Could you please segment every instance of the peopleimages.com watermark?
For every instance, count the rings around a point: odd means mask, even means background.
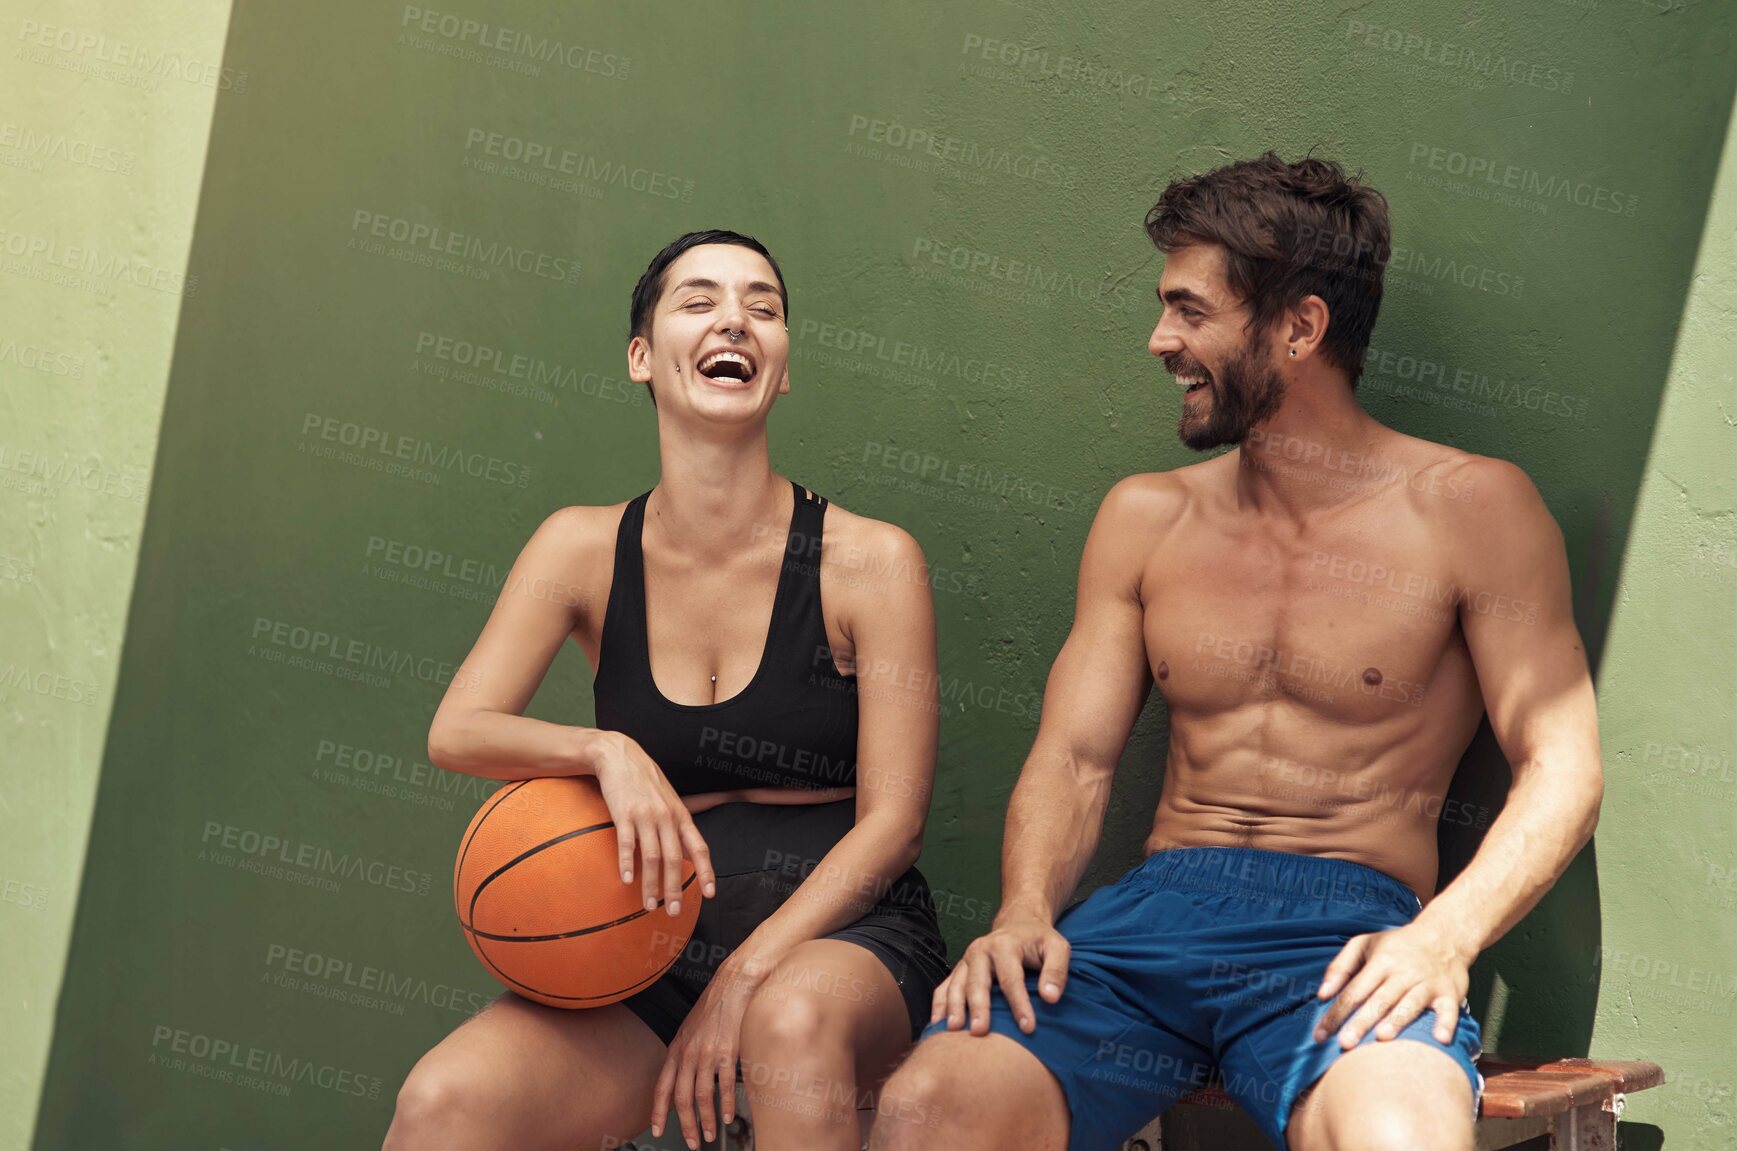
[[[177,80],[196,86],[238,93],[247,90],[248,72],[187,56],[174,49],[157,49],[121,40],[88,29],[44,24],[30,18],[20,21],[17,58],[71,72],[155,92],[161,80]]]
[[[494,992],[481,992],[411,975],[316,949],[272,941],[267,947],[259,982],[333,1001],[397,1016],[404,1016],[407,1005],[414,1004],[469,1016],[481,1011],[494,997]]]
[[[1583,422],[1588,412],[1590,398],[1545,384],[1521,379],[1512,381],[1480,369],[1372,346],[1366,351],[1364,381],[1372,381],[1373,390],[1418,399],[1427,404],[1462,408],[1493,418],[1515,410],[1530,411],[1560,419]]]
[[[431,377],[551,405],[558,403],[562,392],[603,401],[641,406],[649,403],[646,385],[607,376],[595,371],[581,372],[575,367],[500,346],[486,340],[421,330],[415,333],[410,370]]]
[[[464,165],[487,174],[500,175],[527,183],[601,199],[602,189],[612,186],[654,198],[691,202],[695,185],[694,180],[617,160],[603,158],[556,143],[471,126],[466,132]]]
[[[46,907],[49,891],[45,886],[9,877],[0,882],[0,903],[16,906],[27,910],[40,911]]]
[[[273,1095],[288,1096],[297,1084],[370,1100],[379,1100],[385,1082],[381,1077],[358,1072],[353,1069],[293,1056],[246,1041],[159,1023],[153,1026],[147,1064]]]
[[[1737,999],[1737,976],[1685,963],[1680,958],[1651,955],[1601,945],[1598,950],[1599,963],[1604,981],[1608,983],[1612,974],[1624,975],[1623,989],[1627,995],[1666,1001],[1676,1006],[1727,1017]]]
[[[1067,97],[1099,99],[1110,97],[1188,104],[1201,98],[1199,93],[1181,86],[1182,76],[1172,73],[1162,79],[1142,72],[1126,69],[1065,51],[1053,51],[1048,47],[968,31],[963,37],[960,53],[960,71],[965,75],[1026,88],[1034,92],[1053,93]]]
[[[974,462],[949,459],[931,451],[878,442],[865,443],[858,476],[868,482],[932,494],[947,501],[988,510],[998,509],[1002,502],[1073,514],[1084,506],[1086,493],[1027,478]]]
[[[1337,700],[1335,692],[1348,690],[1360,696],[1393,701],[1416,707],[1424,704],[1427,684],[1391,676],[1372,666],[1358,668],[1337,661],[1284,648],[1276,648],[1265,642],[1201,631],[1194,647],[1195,663],[1209,676],[1236,679],[1263,690],[1272,690],[1330,704]]]
[[[1534,169],[1505,160],[1415,141],[1410,146],[1405,179],[1430,187],[1436,187],[1545,215],[1554,206],[1581,207],[1604,214],[1634,217],[1640,198],[1632,192],[1614,189],[1593,181]]]
[[[465,690],[475,689],[474,676],[461,674],[459,666],[447,660],[421,655],[396,647],[347,635],[319,626],[312,626],[258,615],[253,620],[246,655],[271,663],[292,667],[370,686],[390,687],[394,677],[405,676],[421,682],[443,687],[453,683]]]
[[[56,130],[46,130],[10,121],[0,121],[0,164],[38,173],[44,172],[47,161],[68,165],[72,168],[125,175],[132,174],[136,158],[133,152]]]
[[[1079,168],[1040,154],[1017,151],[964,138],[929,126],[915,126],[863,114],[852,114],[848,120],[846,153],[919,171],[933,171],[980,185],[991,175],[1023,180],[1054,187],[1073,188],[1080,183]]]
[[[1279,756],[1261,755],[1256,774],[1268,785],[1264,797],[1300,802],[1311,807],[1338,809],[1361,804],[1376,807],[1373,822],[1396,822],[1400,816],[1409,815],[1419,820],[1486,829],[1495,817],[1492,809],[1485,805],[1469,804],[1436,791],[1399,786],[1364,769],[1323,767]]]
[[[1680,790],[1688,794],[1727,802],[1737,790],[1737,771],[1728,753],[1694,748],[1683,745],[1648,741],[1644,746],[1642,763],[1646,770],[1645,780],[1650,784]]]
[[[550,281],[570,285],[579,284],[580,262],[573,256],[550,253],[458,231],[440,225],[358,207],[353,210],[347,247],[364,253],[479,280],[492,281],[495,271],[508,269]]]
[[[1439,573],[1408,570],[1380,558],[1372,559],[1313,549],[1304,585],[1307,590],[1319,590],[1385,606],[1445,622],[1463,612],[1530,625],[1535,624],[1543,604],[1510,595],[1461,585]],[[1372,593],[1374,598],[1354,593]],[[1415,605],[1410,611],[1403,604]]]
[[[83,680],[63,672],[10,662],[0,663],[0,691],[12,692],[21,690],[83,706],[94,706],[100,697],[98,686],[92,682]]]
[[[444,444],[339,417],[306,412],[301,419],[299,453],[340,462],[420,482],[438,484],[444,476],[455,474],[508,487],[527,488],[531,472],[529,465],[454,445]]]
[[[83,357],[66,352],[46,348],[39,344],[13,339],[0,339],[0,368],[11,366],[51,376],[78,379],[83,378],[85,366]]]
[[[311,776],[318,781],[416,806],[424,806],[443,811],[472,811],[502,786],[503,781],[442,769],[424,761],[331,738],[319,738],[317,744]]]
[[[56,498],[65,488],[76,487],[96,495],[141,503],[148,488],[148,474],[125,467],[115,468],[98,463],[76,460],[63,450],[57,460],[52,453],[0,443],[0,488],[44,498]]]
[[[1078,274],[993,252],[925,236],[914,239],[910,255],[915,276],[971,290],[980,283],[997,295],[1004,288],[1014,293],[1009,298],[1046,307],[1053,298],[1064,297],[1124,311],[1135,302],[1121,280],[1093,274]]]
[[[541,76],[545,66],[611,79],[626,79],[632,66],[629,57],[591,45],[569,43],[559,38],[513,28],[451,13],[429,10],[416,5],[404,5],[397,44],[524,75]]]
[[[808,360],[878,378],[933,387],[940,381],[954,381],[981,385],[1005,391],[1025,382],[1015,365],[990,358],[902,339],[888,333],[807,317],[796,325],[794,354]]]
[[[1425,33],[1349,18],[1346,22],[1344,41],[1348,46],[1370,50],[1401,72],[1479,90],[1492,82],[1532,87],[1542,91],[1572,93],[1575,72],[1557,65],[1459,41],[1438,39]]]
[[[356,880],[378,889],[425,897],[431,889],[432,872],[332,848],[302,840],[207,818],[202,831],[196,860],[337,894],[344,880]]]
[[[194,298],[199,278],[173,268],[159,266],[126,254],[87,245],[69,244],[50,236],[0,227],[0,271],[82,291],[99,293],[117,284]]]

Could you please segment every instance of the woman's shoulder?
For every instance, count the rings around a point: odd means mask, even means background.
[[[882,586],[890,578],[902,582],[912,579],[926,582],[926,559],[921,546],[912,534],[896,524],[854,512],[829,499],[826,512],[821,564],[832,567],[853,586],[864,587]]]
[[[522,555],[539,567],[571,572],[592,561],[614,554],[617,530],[629,501],[625,500],[611,505],[571,505],[558,508],[548,513],[533,531],[522,550]]]
[[[570,505],[558,508],[548,513],[535,530],[532,539],[544,537],[552,541],[571,545],[592,542],[599,536],[612,540],[624,512],[631,499],[608,505]]]

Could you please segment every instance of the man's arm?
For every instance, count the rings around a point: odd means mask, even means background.
[[[1463,587],[1460,616],[1494,734],[1512,769],[1512,785],[1506,805],[1469,865],[1420,915],[1451,933],[1469,960],[1503,936],[1540,900],[1593,835],[1603,792],[1603,773],[1593,686],[1582,640],[1573,619],[1568,566],[1561,531],[1523,470],[1503,461],[1481,461],[1478,487],[1493,491],[1501,502],[1489,519],[1478,524],[1480,546],[1468,554],[1470,571]]]
[[[935,993],[932,1020],[946,1011],[950,1028],[962,1025],[969,1005],[973,1033],[988,1031],[990,981],[998,980],[1023,1030],[1036,1026],[1024,985],[1024,970],[1042,968],[1040,995],[1054,1003],[1065,984],[1069,949],[1053,924],[1095,851],[1117,763],[1151,687],[1144,642],[1139,579],[1175,496],[1168,477],[1146,475],[1126,478],[1111,489],[1100,506],[1082,553],[1073,626],[1048,678],[1037,736],[1011,796],[1002,851],[1003,899],[989,934],[971,943],[956,969]]]
[[[1454,979],[1425,979],[1408,987],[1405,960],[1391,956],[1392,971],[1376,962],[1373,936],[1358,937],[1330,967],[1321,997],[1331,996],[1359,966],[1352,948],[1361,940],[1371,953],[1321,1026],[1328,1032],[1362,1001],[1347,1030],[1351,1046],[1379,1021],[1377,1038],[1390,1037],[1428,1007],[1435,1006],[1437,1038],[1449,1039],[1472,960],[1525,917],[1592,836],[1604,790],[1594,690],[1582,641],[1573,619],[1569,573],[1562,533],[1524,471],[1506,461],[1478,458],[1461,468],[1480,497],[1465,508],[1455,530],[1461,546],[1459,620],[1472,657],[1492,729],[1513,771],[1507,803],[1469,865],[1405,929]]]

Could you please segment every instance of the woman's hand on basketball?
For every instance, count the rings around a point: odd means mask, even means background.
[[[634,856],[636,848],[643,863],[638,873],[647,910],[656,908],[660,881],[667,912],[672,915],[679,913],[684,852],[693,861],[700,890],[707,897],[714,896],[716,888],[709,850],[691,815],[655,761],[629,736],[616,732],[603,732],[593,771],[617,832],[620,870],[624,884],[634,882]]]
[[[993,983],[998,982],[1021,1030],[1030,1035],[1037,1025],[1026,986],[1025,971],[1039,970],[1039,996],[1052,1005],[1059,1000],[1067,980],[1070,945],[1049,919],[1038,915],[1023,915],[997,920],[991,931],[970,943],[952,973],[937,987],[932,1000],[931,1023],[946,1017],[949,1031],[963,1027],[968,1009],[972,1034],[987,1034],[990,1020],[990,996]]]
[[[698,1147],[701,1134],[708,1143],[716,1137],[714,1118],[726,1126],[734,1117],[736,1071],[741,1027],[748,1005],[769,973],[770,965],[743,957],[739,950],[721,964],[672,1039],[655,1086],[652,1114],[652,1133],[659,1136],[672,1099],[682,1132],[690,1147]]]

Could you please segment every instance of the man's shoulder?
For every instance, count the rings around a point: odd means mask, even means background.
[[[1406,462],[1400,470],[1409,489],[1421,497],[1443,498],[1447,505],[1457,506],[1463,517],[1474,521],[1484,516],[1515,510],[1516,506],[1538,500],[1537,488],[1523,467],[1505,459],[1477,454],[1449,445],[1396,433],[1399,441],[1393,453]]]
[[[1214,488],[1229,483],[1234,474],[1229,454],[1163,471],[1135,473],[1125,477],[1112,486],[1102,501],[1100,515],[1109,514],[1118,520],[1149,521],[1172,520],[1189,505],[1209,498]]]
[[[1482,586],[1523,556],[1530,560],[1563,546],[1561,530],[1530,476],[1521,466],[1505,459],[1473,453],[1428,441],[1414,440],[1417,462],[1403,474],[1407,497],[1417,517],[1441,537],[1436,542],[1452,559],[1456,579],[1464,586]]]

